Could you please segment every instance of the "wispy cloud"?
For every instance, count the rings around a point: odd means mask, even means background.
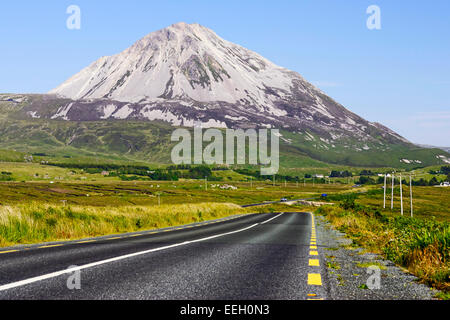
[[[441,146],[450,146],[449,140],[450,134],[450,111],[425,111],[423,112],[414,112],[403,117],[394,117],[385,121],[384,122],[409,140],[418,143]]]

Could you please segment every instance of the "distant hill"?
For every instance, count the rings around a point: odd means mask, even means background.
[[[440,149],[448,153],[450,153],[450,147],[439,147],[430,145],[418,144],[416,144],[420,147],[430,149]]]

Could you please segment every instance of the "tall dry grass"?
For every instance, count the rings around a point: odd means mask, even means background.
[[[248,213],[250,209],[244,209],[237,205],[228,203],[207,203],[148,206],[98,207],[52,205],[40,203],[29,203],[11,206],[0,206],[0,247],[22,244],[27,244],[52,241],[79,239],[83,238],[161,228],[198,222],[220,218],[236,214]]]
[[[357,244],[366,248],[372,252],[381,254],[397,264],[406,268],[425,282],[439,289],[450,292],[450,223],[432,220],[414,219],[407,217],[386,217],[377,210],[366,206],[344,201],[340,206],[325,206],[318,209],[317,213],[324,215],[337,229],[346,233]]]

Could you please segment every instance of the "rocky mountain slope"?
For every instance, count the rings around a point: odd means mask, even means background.
[[[174,125],[192,126],[196,120],[202,121],[205,127],[272,127],[304,132],[309,129],[331,141],[344,137],[353,137],[374,143],[376,134],[389,141],[407,142],[402,137],[378,124],[369,122],[349,111],[309,83],[297,73],[278,66],[256,53],[221,38],[211,30],[197,24],[178,23],[162,30],[151,33],[123,52],[113,56],[101,58],[49,93],[73,100],[61,106],[50,118],[56,119],[77,120],[124,119],[164,120]],[[36,110],[30,110],[35,117],[41,116]]]

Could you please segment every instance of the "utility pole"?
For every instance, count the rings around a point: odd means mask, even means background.
[[[391,197],[391,210],[393,210],[394,204],[394,198],[393,200],[394,192],[394,184],[395,176],[393,172],[392,174],[392,180],[391,178],[392,182]]]
[[[384,198],[383,207],[385,210],[386,206],[386,190],[387,174],[385,174],[384,181]]]
[[[252,181],[252,177],[250,177],[251,190],[253,188]]]
[[[285,178],[285,188],[287,188],[287,182]]]
[[[304,176],[304,187],[306,187],[306,178]]]
[[[411,204],[410,202],[411,212],[411,218],[413,218],[413,199],[412,184],[412,177],[410,174],[410,200]]]
[[[273,185],[275,188],[275,173],[273,176]]]
[[[401,206],[401,214],[403,217],[403,204],[402,189],[402,176],[400,173],[400,190]]]
[[[207,184],[207,177],[205,177],[205,191],[209,190],[208,189]]]

